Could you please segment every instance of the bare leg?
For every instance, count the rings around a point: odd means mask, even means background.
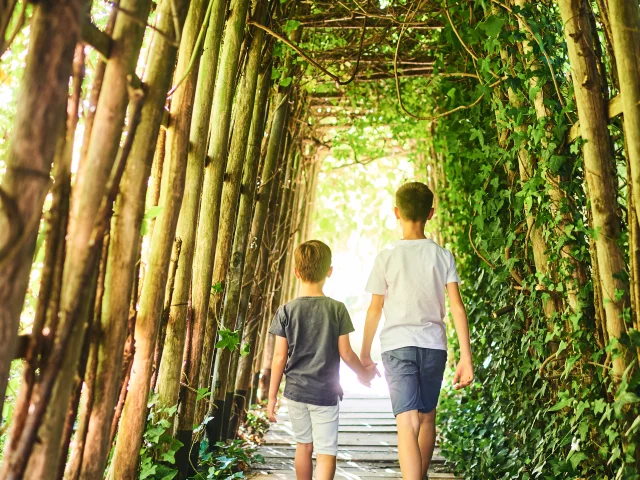
[[[311,480],[313,469],[312,463],[313,443],[297,443],[294,463],[297,480]]]
[[[333,480],[335,475],[336,467],[336,456],[323,454],[317,454],[316,459],[315,480]]]
[[[399,459],[403,480],[422,480],[421,455],[418,441],[420,429],[420,418],[417,410],[411,410],[400,414],[396,416],[396,420],[398,432],[398,443]]]
[[[431,462],[435,445],[436,435],[435,425],[436,411],[435,409],[428,413],[419,413],[420,427],[418,440],[422,463],[422,478],[425,478]]]

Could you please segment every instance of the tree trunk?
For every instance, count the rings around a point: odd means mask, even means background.
[[[84,0],[42,1],[36,8],[31,23],[31,38],[6,162],[7,168],[0,187],[0,311],[0,411],[2,411],[11,363],[14,356],[21,313],[27,289],[32,260],[44,201],[50,187],[49,175],[59,134],[64,125],[69,83],[75,46],[80,36],[81,12]]]
[[[131,297],[139,254],[140,234],[145,205],[145,197],[159,131],[164,113],[164,107],[173,72],[177,48],[162,35],[154,35],[150,49],[144,82],[148,91],[146,103],[143,109],[140,129],[133,145],[132,160],[127,167],[122,184],[122,191],[117,202],[112,241],[107,273],[106,289],[102,315],[102,332],[99,349],[99,363],[96,382],[95,404],[90,418],[85,451],[83,456],[81,478],[86,479],[98,478],[103,474],[110,448],[109,437],[116,403],[120,393],[124,344],[126,339]],[[170,6],[166,2],[159,14],[158,28],[164,31],[172,31],[174,27],[172,15],[165,10]],[[183,1],[178,7],[178,21],[183,22],[187,2]]]
[[[105,279],[107,262],[110,245],[110,234],[106,234],[102,240],[99,268],[95,280],[97,288],[89,287],[92,294],[90,301],[92,308],[89,315],[84,336],[84,343],[78,367],[78,372],[65,423],[57,478],[62,479],[66,472],[68,478],[77,479],[80,473],[80,464],[85,443],[89,420],[95,396],[98,347],[98,340],[101,335],[100,317],[101,313],[101,307],[104,297]],[[69,444],[76,420],[78,425],[74,437],[74,446],[69,454]],[[82,399],[83,404],[79,414],[77,409]]]
[[[622,101],[627,156],[631,168],[630,195],[633,195],[636,212],[635,217],[640,219],[640,8],[636,0],[608,0],[609,16],[612,32],[614,49]]]
[[[241,282],[241,270],[232,280],[228,275],[234,232],[239,221],[237,217],[238,201],[242,179],[242,172],[244,161],[257,163],[258,156],[246,157],[248,136],[250,132],[256,96],[257,83],[263,49],[264,32],[254,27],[252,34],[245,70],[239,86],[235,111],[234,128],[225,176],[220,213],[220,223],[218,235],[212,283],[223,285],[223,292],[213,291],[210,299],[209,318],[221,319],[220,323],[224,329],[233,330],[235,324],[237,309],[225,311],[223,316],[222,306],[223,296],[228,292],[231,281]],[[202,351],[202,360],[198,357],[192,359],[193,362],[200,362],[200,386],[208,386],[211,376],[211,370],[215,347],[215,330],[211,325],[206,329]],[[256,7],[255,17],[258,23],[263,23],[267,7],[260,1]],[[227,360],[231,352],[224,350],[218,350],[216,362]],[[252,170],[255,183],[257,165],[244,165]],[[246,237],[249,229],[246,225],[240,234]],[[222,369],[225,377],[229,371],[228,365]],[[255,185],[252,185],[251,202]],[[262,117],[257,124],[263,125]],[[215,390],[216,378],[212,384]],[[247,240],[242,240],[243,245]]]
[[[221,196],[228,150],[228,143],[234,94],[244,30],[249,4],[249,0],[232,0],[229,7],[220,57],[220,66],[216,80],[210,126],[210,138],[201,203],[194,261],[194,282],[192,290],[192,303],[194,316],[189,358],[186,367],[186,380],[192,388],[197,388],[200,376],[200,359],[203,354],[203,348],[205,329],[215,328],[215,325],[207,325],[215,251],[219,224]],[[185,439],[190,439],[194,421],[196,405],[196,396],[192,389],[185,389],[181,404],[179,430],[184,431]]]
[[[278,106],[273,118],[273,123],[269,140],[267,155],[264,162],[262,179],[268,180],[260,189],[252,223],[252,227],[250,236],[251,242],[246,258],[245,268],[243,274],[243,284],[254,277],[259,249],[257,248],[261,243],[268,210],[272,182],[268,181],[273,175],[275,168],[286,119],[288,115],[288,97],[290,87],[282,87],[275,102]],[[230,352],[223,350],[217,355],[214,368],[212,385],[214,386],[214,390],[209,407],[209,415],[213,418],[207,425],[207,437],[210,445],[214,445],[222,436],[222,415],[226,394],[226,383],[230,358]],[[292,58],[290,54],[285,61],[284,72],[291,72]],[[238,310],[238,322],[246,315],[246,307],[244,311]],[[293,33],[299,38],[300,28]]]
[[[161,334],[157,347],[163,351],[159,363],[156,364],[160,405],[170,407],[177,404],[185,336],[185,323],[189,298],[190,276],[193,254],[193,230],[185,233],[185,219],[184,212],[189,210],[194,202],[198,202],[202,174],[193,175],[193,168],[202,164],[202,157],[206,144],[206,138],[194,138],[193,148],[201,153],[196,162],[191,161],[189,143],[191,122],[181,118],[185,110],[191,110],[196,92],[196,84],[200,70],[200,62],[194,62],[194,68],[173,94],[171,105],[171,114],[172,122],[167,133],[167,157],[181,157],[187,164],[184,196],[177,225],[176,236],[182,243],[180,257],[177,267],[172,297],[172,301],[169,305],[168,318],[164,340]],[[221,9],[221,1],[197,0],[191,4],[181,45],[180,58],[180,68],[176,75],[177,82],[181,80],[185,74],[188,63],[193,56],[200,58],[202,46],[196,47],[197,36],[203,34],[210,28],[202,22],[211,22],[212,11],[216,17],[212,20],[216,22],[220,14],[215,8]],[[211,102],[198,96],[195,103],[196,115],[192,121],[197,123],[200,119],[201,109],[206,109]]]
[[[226,0],[211,0],[209,17],[203,53],[199,65],[193,117],[187,137],[187,126],[176,129],[173,155],[187,155],[186,187],[177,228],[176,236],[182,240],[181,261],[178,266],[173,302],[169,315],[165,345],[165,356],[159,367],[159,377],[158,390],[160,404],[170,407],[178,403],[178,399],[182,375],[183,353],[186,335],[186,321],[188,314],[196,233],[202,186],[213,94],[226,8]],[[185,439],[178,430],[177,437],[188,448],[191,439]],[[195,85],[188,86],[193,90]]]
[[[602,81],[597,66],[597,60],[594,55],[594,43],[589,16],[588,7],[583,0],[559,0],[560,11],[563,19],[578,113],[581,135],[585,143],[583,147],[585,177],[591,208],[593,227],[597,232],[594,240],[596,257],[592,261],[598,265],[605,316],[605,321],[609,337],[619,339],[625,332],[623,312],[629,301],[629,289],[620,278],[625,269],[625,260],[618,244],[620,233],[620,220],[617,216],[616,180],[611,143],[608,130],[607,100],[602,95]],[[613,373],[615,378],[620,379],[627,364],[627,356],[621,343],[622,355],[613,360]]]
[[[66,286],[71,289],[69,296],[69,302],[59,313],[60,320],[55,340],[40,375],[40,380],[34,391],[33,398],[29,410],[29,415],[11,456],[7,461],[3,478],[14,480],[24,477],[33,478],[29,470],[41,470],[43,464],[52,464],[54,469],[41,472],[36,478],[53,478],[56,472],[60,448],[53,448],[54,444],[60,445],[62,431],[58,437],[51,437],[51,428],[47,429],[47,414],[55,404],[52,400],[57,393],[60,398],[58,387],[60,377],[64,373],[65,363],[69,363],[69,352],[72,342],[78,331],[82,331],[88,313],[91,282],[102,239],[107,231],[112,214],[113,204],[116,198],[120,181],[130,152],[136,129],[140,119],[140,111],[144,95],[141,89],[131,90],[132,107],[131,120],[127,133],[127,137],[106,188],[107,192],[96,214],[95,224],[88,241],[89,247],[85,261],[79,265],[79,269],[70,276]],[[58,414],[64,416],[68,403],[58,405]],[[46,444],[43,429],[48,435]]]

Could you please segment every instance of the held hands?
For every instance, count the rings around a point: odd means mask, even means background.
[[[458,363],[454,377],[454,388],[457,390],[464,388],[470,385],[473,381],[474,377],[473,367],[470,357],[465,359],[461,359]]]
[[[358,379],[360,383],[368,387],[372,386],[371,385],[371,380],[377,376],[380,377],[380,373],[377,368],[377,364],[372,361],[370,357],[363,357],[361,360],[362,365],[365,367],[365,371],[363,375],[359,375]]]
[[[268,418],[271,422],[276,423],[277,421],[276,417],[277,403],[277,398],[273,397],[275,398],[269,398],[267,409],[267,414]]]

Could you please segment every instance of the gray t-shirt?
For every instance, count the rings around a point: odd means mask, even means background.
[[[290,400],[320,406],[337,405],[338,397],[343,398],[339,380],[340,357],[338,347],[338,337],[353,332],[354,330],[349,314],[344,304],[328,297],[298,297],[278,309],[271,324],[269,333],[286,338],[288,343],[288,359],[284,371],[286,378],[284,396]]]

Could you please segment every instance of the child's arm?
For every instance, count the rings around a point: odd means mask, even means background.
[[[267,413],[269,420],[273,422],[277,422],[275,414],[277,399],[279,388],[282,378],[288,355],[288,343],[286,337],[276,336],[272,364]]]
[[[372,345],[382,314],[384,302],[384,295],[372,294],[371,302],[367,312],[365,323],[363,339],[361,351],[361,358],[363,365],[367,367],[374,364],[370,354]]]
[[[465,308],[460,295],[458,283],[453,282],[446,285],[449,298],[450,308],[459,342],[460,350],[460,359],[457,366],[454,378],[454,385],[456,389],[464,388],[472,383],[474,376],[472,363],[468,322]]]
[[[374,378],[376,374],[379,375],[374,364],[368,367],[364,366],[357,355],[352,349],[350,344],[349,335],[345,334],[346,335],[340,335],[338,341],[338,348],[341,359],[346,363],[348,367],[356,373],[360,381],[367,386],[370,386],[370,381]]]

